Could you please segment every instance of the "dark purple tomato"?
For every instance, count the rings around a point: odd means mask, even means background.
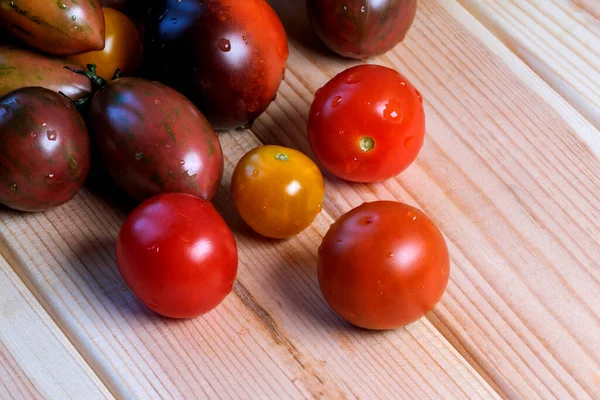
[[[385,53],[402,41],[410,28],[415,17],[417,6],[417,0],[307,0],[307,6],[310,20],[318,35],[329,48],[340,55],[352,58],[363,59]]]
[[[288,51],[287,38],[282,24],[275,12],[265,0],[163,0],[154,10],[147,26],[145,45],[146,64],[149,75],[179,90],[195,103],[216,129],[227,129],[250,125],[274,99],[284,74]]]
[[[178,92],[160,83],[137,78],[121,78],[110,82],[94,95],[91,106],[90,119],[97,143],[108,170],[117,183],[135,198],[141,201],[161,193],[172,192],[187,193],[209,200],[214,196],[220,184],[224,165],[220,143],[210,124],[191,102]]]
[[[0,203],[17,210],[26,211],[43,211],[67,202],[81,189],[89,170],[90,158],[90,146],[88,133],[82,118],[69,100],[51,90],[39,87],[29,87],[16,90],[0,98]]]
[[[104,17],[99,0],[0,0],[0,26],[4,27],[9,33],[35,48],[51,54],[62,55],[70,55],[90,51],[103,49],[105,44],[104,29]]]

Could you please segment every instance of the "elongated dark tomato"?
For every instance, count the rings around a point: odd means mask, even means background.
[[[153,79],[157,79],[180,91],[193,101],[206,116],[216,129],[229,129],[251,124],[268,106],[274,99],[283,77],[289,50],[285,30],[277,15],[265,0],[163,0],[157,6],[147,27],[145,43],[146,68]]]
[[[70,55],[95,50],[101,50],[104,46],[104,18],[99,0],[0,0],[0,24],[11,34],[33,47],[51,54],[62,55]]]
[[[49,56],[45,56],[19,47],[10,45],[0,46],[0,96],[22,87],[41,86],[56,92],[62,92],[74,100],[88,96],[91,92],[91,85],[89,79],[63,68],[67,66],[77,69],[78,65],[71,61]]]
[[[0,202],[9,207],[24,211],[41,211],[60,205],[71,199],[81,188],[86,178],[89,168],[89,139],[85,125],[80,115],[67,99],[52,91],[39,87],[19,89],[0,98]]]
[[[391,49],[404,39],[415,17],[417,6],[417,0],[307,0],[308,13],[312,24],[319,36],[330,49],[343,56],[354,58],[363,59],[383,53]]]
[[[223,170],[223,157],[219,140],[208,122],[193,104],[178,92],[158,82],[153,82],[138,78],[122,78],[110,82],[96,93],[92,102],[90,117],[98,145],[108,170],[118,184],[139,201],[161,193],[172,192],[188,193],[209,200],[214,196],[220,184]]]

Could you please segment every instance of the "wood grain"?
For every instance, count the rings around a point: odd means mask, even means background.
[[[47,307],[55,312],[72,340],[95,370],[119,397],[165,397],[240,398],[289,398],[307,397],[346,398],[372,398],[376,393],[384,398],[427,398],[494,397],[495,393],[426,319],[404,330],[382,334],[359,331],[343,323],[321,299],[316,280],[315,251],[332,219],[324,212],[313,227],[296,239],[280,242],[259,239],[243,226],[235,214],[226,186],[214,201],[236,233],[241,258],[240,273],[233,294],[215,311],[202,318],[186,321],[172,321],[159,318],[142,306],[124,286],[114,264],[114,240],[124,215],[108,207],[105,201],[86,191],[66,206],[43,214],[26,216],[6,212],[1,215],[0,232],[6,247],[13,249],[23,274],[33,279]],[[229,181],[236,161],[248,150],[259,144],[250,132],[223,134],[221,138],[227,154],[225,183]]]
[[[0,398],[23,399],[104,399],[113,398],[110,393],[30,292],[4,259],[0,256]]]
[[[441,301],[445,311],[435,311],[439,320],[465,350],[509,397],[533,398],[538,397],[587,398],[599,396],[600,326],[597,306],[600,302],[600,253],[598,216],[600,203],[598,145],[599,133],[566,108],[561,114],[573,116],[573,125],[582,129],[577,131],[547,104],[555,98],[550,89],[532,91],[522,83],[535,78],[531,72],[511,66],[519,60],[505,53],[501,60],[489,47],[494,41],[489,32],[472,30],[478,23],[461,8],[449,2],[421,1],[420,13],[408,41],[393,53],[378,60],[407,74],[427,100],[428,139],[417,164],[399,178],[380,185],[349,185],[330,179],[325,209],[335,217],[366,200],[378,198],[401,199],[420,206],[437,220],[453,246],[454,269],[448,295]],[[347,66],[347,62],[332,63],[310,51],[306,42],[295,46],[286,85],[280,95],[283,99],[269,111],[273,123],[258,124],[255,131],[262,141],[296,146],[308,152],[303,124],[314,91],[335,73]],[[292,130],[287,120],[297,121]],[[297,13],[288,8],[289,15]]]
[[[494,0],[458,0],[527,64],[596,126],[600,129],[600,22],[597,18],[600,14],[600,3],[596,0],[583,0],[578,3],[570,0],[537,0],[524,2],[519,0],[498,1]]]
[[[600,318],[597,307],[600,302],[600,223],[600,133],[455,0],[421,0],[418,16],[407,41],[387,55],[373,61],[398,68],[419,88],[426,100],[428,132],[425,146],[415,165],[396,179],[374,185],[352,185],[327,176],[327,197],[323,212],[308,231],[289,241],[261,240],[239,221],[228,194],[232,168],[245,152],[265,142],[291,146],[311,154],[306,138],[306,117],[315,91],[336,73],[353,64],[326,53],[308,26],[302,1],[273,0],[290,36],[290,68],[277,100],[250,130],[224,133],[220,136],[226,155],[225,180],[214,202],[236,234],[240,252],[240,273],[232,295],[216,310],[202,318],[186,321],[163,320],[142,306],[125,287],[115,267],[114,241],[126,211],[110,186],[102,195],[86,189],[69,204],[43,214],[29,215],[0,211],[0,247],[84,358],[117,397],[130,398],[447,398],[600,398]],[[448,239],[453,261],[450,286],[440,305],[424,319],[402,330],[380,333],[357,330],[342,322],[323,302],[315,277],[316,250],[330,223],[353,206],[375,199],[398,199],[419,206],[436,221]]]

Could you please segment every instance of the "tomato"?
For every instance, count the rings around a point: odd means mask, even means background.
[[[224,164],[222,150],[218,137],[206,119],[190,101],[178,92],[160,83],[134,77],[126,77],[111,81],[97,91],[91,100],[90,119],[97,145],[108,171],[117,184],[138,200],[145,200],[160,193],[173,192],[188,193],[209,200],[215,195],[221,182]]]
[[[79,113],[66,98],[51,90],[39,87],[24,87],[0,97],[0,131],[2,139],[0,143],[0,203],[15,209],[25,211],[43,211],[67,202],[81,189],[88,173],[90,162],[90,141],[85,124]]]
[[[207,117],[215,129],[227,129],[247,126],[263,113],[274,99],[283,77],[289,52],[286,34],[282,24],[277,15],[265,0],[215,0],[199,1],[163,0],[154,10],[147,26],[145,41],[146,68],[150,77],[158,80],[180,91],[194,102]]]
[[[350,211],[333,224],[323,240],[318,257],[318,277],[321,290],[327,302],[342,318],[357,326],[369,329],[394,329],[416,321],[433,308],[442,296],[448,283],[450,263],[448,251],[443,235],[431,220],[422,211],[402,203],[387,201],[379,201],[364,204]]]
[[[238,257],[235,239],[224,221],[210,202],[191,195],[176,193],[170,193],[157,196],[147,201],[134,210],[125,221],[120,231],[117,241],[116,253],[119,270],[125,282],[135,295],[152,310],[164,316],[174,318],[191,318],[208,312],[220,304],[231,291],[237,273]]]
[[[249,152],[240,160],[235,169],[232,181],[232,193],[233,201],[242,219],[256,232],[267,237],[280,239],[294,236],[307,228],[321,211],[324,194],[324,184],[322,175],[315,163],[299,151],[279,146],[262,146]]]
[[[329,48],[340,55],[353,58],[363,59],[386,52],[402,41],[412,24],[416,14],[417,0],[307,0],[308,12],[312,25],[320,37]]]
[[[118,67],[122,76],[131,75],[141,63],[141,52],[140,35],[135,25],[127,16],[116,10],[109,8],[103,8],[106,29],[105,46],[103,50],[85,53],[69,57],[73,61],[83,66],[94,63],[97,67],[96,73],[106,80],[110,80],[113,76]]]
[[[67,66],[71,68],[80,68],[80,66],[70,61],[59,58],[43,55],[27,49],[12,45],[1,45],[0,50],[0,96],[19,88],[40,86],[54,91],[63,93],[73,100],[77,100],[89,96],[92,90],[92,86],[90,80],[65,68]]]
[[[425,119],[421,95],[409,81],[395,70],[375,65],[361,65],[347,70],[339,74],[318,91],[311,107],[308,122],[308,135],[311,146],[318,160],[324,167],[335,175],[343,179],[356,182],[377,182],[396,176],[410,165],[416,158],[423,144],[425,131]]]
[[[5,28],[7,32],[23,41],[32,47],[47,53],[58,55],[70,55],[89,51],[102,49],[105,42],[104,21],[99,1],[95,0],[82,1],[78,0],[0,0],[0,29]]]

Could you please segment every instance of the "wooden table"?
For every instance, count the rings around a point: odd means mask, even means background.
[[[141,305],[123,283],[115,266],[114,241],[126,212],[88,189],[67,205],[42,214],[26,215],[2,210],[0,217],[0,398],[268,398],[457,399],[472,398],[600,398],[600,39],[600,0],[420,0],[418,16],[406,42],[374,61],[399,69],[420,89],[426,101],[427,139],[416,164],[396,179],[374,185],[354,185],[329,178],[325,208],[312,227],[296,238],[281,242],[266,241],[248,232],[233,209],[228,186],[235,163],[247,151],[262,143],[281,144],[309,152],[305,127],[309,107],[316,89],[352,63],[325,52],[308,27],[302,0],[272,0],[288,29],[291,49],[289,70],[278,99],[250,130],[224,133],[220,136],[226,154],[225,177],[215,203],[237,235],[241,266],[234,291],[217,310],[197,319],[182,321],[163,320]],[[442,302],[426,317],[404,329],[381,333],[356,330],[339,319],[322,300],[316,278],[316,250],[329,225],[341,214],[369,199],[396,199],[416,205],[432,216],[446,235],[452,256],[451,281]]]

